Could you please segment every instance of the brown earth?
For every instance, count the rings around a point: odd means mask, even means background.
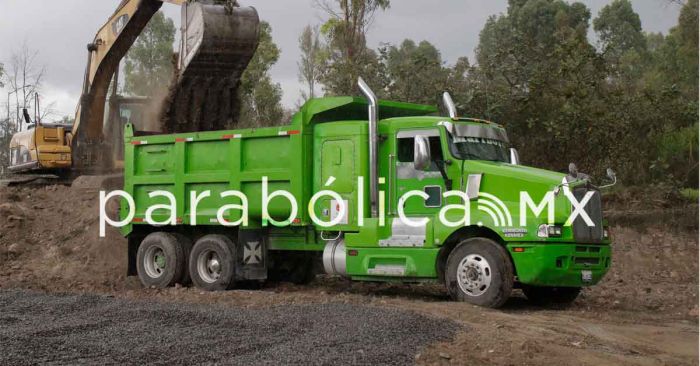
[[[403,309],[453,320],[463,326],[453,340],[432,345],[424,350],[415,350],[418,364],[460,364],[531,365],[540,364],[607,365],[627,364],[632,365],[689,365],[698,363],[698,252],[697,205],[636,204],[622,193],[608,199],[614,244],[614,261],[611,271],[602,283],[585,291],[572,307],[566,309],[540,308],[531,305],[517,292],[504,309],[490,310],[450,301],[440,285],[408,285],[357,283],[321,276],[309,286],[267,285],[257,290],[239,290],[221,293],[205,293],[193,288],[175,288],[164,290],[143,290],[136,278],[126,278],[126,242],[115,229],[108,229],[106,238],[98,238],[98,193],[89,189],[50,186],[41,188],[5,188],[0,191],[0,288],[18,288],[57,292],[79,292],[101,293],[129,299],[151,299],[169,302],[186,302],[251,307],[288,304],[329,303],[352,303]]]

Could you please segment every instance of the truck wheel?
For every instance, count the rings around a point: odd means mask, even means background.
[[[137,269],[138,275],[143,285],[148,288],[167,288],[181,281],[186,271],[186,256],[178,240],[174,235],[163,232],[156,232],[148,235],[140,244],[137,254]]]
[[[189,273],[189,261],[190,255],[193,245],[192,240],[184,234],[178,233],[170,233],[176,237],[182,249],[185,258],[185,262],[184,266],[182,280],[179,282],[183,285],[187,285],[191,284],[191,277]]]
[[[235,245],[230,239],[222,235],[207,235],[198,240],[195,244],[191,252],[189,262],[189,271],[193,284],[199,288],[208,291],[221,291],[229,289],[234,286],[235,262]]]
[[[535,304],[543,306],[554,304],[569,305],[574,302],[580,293],[581,288],[575,287],[546,287],[523,285],[523,291],[528,300]]]
[[[447,289],[453,299],[491,308],[497,308],[503,305],[508,299],[512,291],[514,278],[512,264],[508,254],[502,246],[492,240],[484,238],[472,238],[463,241],[452,251],[448,258],[445,279]]]

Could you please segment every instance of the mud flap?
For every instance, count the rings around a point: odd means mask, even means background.
[[[237,257],[239,262],[236,268],[236,280],[267,280],[267,266],[268,256],[266,234],[266,230],[240,230],[238,238],[238,249]]]

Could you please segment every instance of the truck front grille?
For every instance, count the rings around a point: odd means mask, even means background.
[[[593,195],[585,207],[585,211],[596,226],[590,227],[580,215],[574,220],[572,228],[573,230],[574,238],[577,242],[588,243],[598,243],[602,242],[604,233],[602,218],[602,210],[601,195],[599,191],[595,190]],[[573,195],[580,203],[589,191],[586,187],[582,187],[574,189]]]

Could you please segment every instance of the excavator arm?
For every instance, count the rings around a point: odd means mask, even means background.
[[[238,86],[240,77],[257,48],[259,33],[259,20],[256,10],[250,7],[240,8],[235,1],[209,0],[123,0],[104,26],[100,28],[92,42],[88,46],[88,58],[80,101],[77,107],[75,121],[68,139],[73,151],[73,166],[78,169],[94,166],[104,167],[110,146],[121,141],[104,141],[104,125],[105,105],[110,83],[125,55],[149,22],[165,2],[182,6],[182,34],[178,65],[178,75],[171,85],[172,96],[163,111],[163,130],[178,131],[224,128],[216,123],[206,126],[201,122],[201,116],[195,116],[178,110],[190,111],[191,106],[177,105],[171,102],[177,99],[177,103],[186,104],[196,103],[194,99],[182,95],[191,95],[192,85],[211,77],[230,81],[223,86],[227,91]],[[230,108],[229,116],[217,116],[230,123],[235,116],[235,108]],[[184,123],[180,113],[188,114]]]

